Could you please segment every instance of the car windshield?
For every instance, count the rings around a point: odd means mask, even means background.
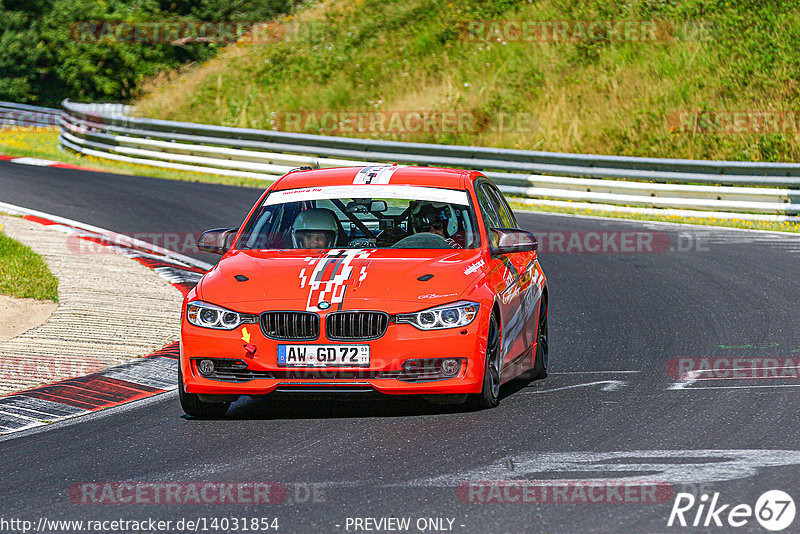
[[[246,224],[236,249],[303,249],[370,248],[458,249],[479,247],[480,241],[475,215],[466,192],[428,187],[380,185],[315,187],[271,192]]]

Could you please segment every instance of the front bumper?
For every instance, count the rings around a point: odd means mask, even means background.
[[[242,326],[231,331],[200,328],[189,323],[183,313],[180,362],[185,392],[208,395],[264,395],[276,392],[374,392],[399,395],[416,394],[454,394],[479,393],[482,387],[488,316],[483,309],[473,322],[465,327],[442,330],[423,331],[409,324],[390,323],[384,335],[377,340],[344,342],[327,340],[323,329],[318,339],[311,341],[278,341],[266,338],[257,323],[246,325],[250,345],[257,347],[254,355],[246,351]],[[365,344],[370,345],[370,365],[366,367],[340,367],[332,368],[280,366],[276,363],[279,344],[340,345]],[[410,360],[423,360],[455,358],[462,362],[458,371],[453,377],[438,377],[432,372],[410,372],[403,366]],[[198,364],[203,358],[234,365],[234,373],[220,373],[221,378],[208,378],[199,373]]]

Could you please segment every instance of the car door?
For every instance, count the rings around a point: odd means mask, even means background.
[[[533,267],[530,253],[514,253],[494,256],[492,268],[497,270],[492,277],[496,293],[500,295],[502,322],[502,360],[504,366],[511,363],[528,349],[534,338],[528,330],[530,319],[525,312],[526,287],[530,285],[530,273]],[[518,228],[513,214],[496,188],[490,181],[486,180],[476,183],[476,194],[481,210],[489,239],[492,246],[494,235],[490,228]]]
[[[519,303],[519,311],[523,325],[521,335],[522,351],[526,350],[532,346],[536,339],[537,317],[535,312],[538,308],[538,302],[541,297],[536,280],[540,271],[538,264],[536,252],[525,252],[508,255],[519,276],[518,281],[514,286],[514,291],[519,291],[520,296]],[[501,221],[513,225],[512,228],[520,228],[512,211],[502,194],[491,182],[488,187],[497,204]]]

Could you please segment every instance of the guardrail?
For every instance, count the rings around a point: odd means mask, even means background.
[[[83,154],[159,167],[269,180],[274,179],[299,166],[326,167],[394,163],[479,169],[496,182],[504,193],[516,196],[524,203],[585,207],[611,211],[680,210],[675,213],[726,218],[797,220],[800,213],[800,163],[774,163],[686,160],[556,153],[481,147],[425,144],[328,136],[228,127],[133,117],[128,106],[103,104],[81,104],[63,101],[60,141],[63,147]]]
[[[62,112],[57,109],[5,102],[0,102],[0,127],[12,127],[16,126],[33,127],[55,127],[59,126],[59,118]]]

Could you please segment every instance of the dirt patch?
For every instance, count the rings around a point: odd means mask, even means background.
[[[58,306],[56,302],[25,299],[0,295],[0,342],[10,339],[46,322]]]

